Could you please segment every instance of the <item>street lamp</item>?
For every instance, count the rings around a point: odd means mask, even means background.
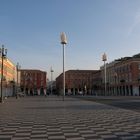
[[[60,36],[61,40],[61,43],[63,47],[63,100],[64,102],[65,92],[65,45],[67,44],[67,40],[66,36],[64,32],[62,32]]]
[[[21,67],[18,62],[16,66],[17,72],[17,86],[16,99],[18,96],[18,92],[19,80],[18,82],[19,78],[19,73],[18,75],[19,71],[19,70]]]
[[[54,72],[51,66],[51,94],[52,96],[52,91],[53,79],[53,72]]]
[[[4,81],[3,74],[3,64],[4,58],[6,58],[7,53],[7,49],[4,48],[4,45],[2,45],[2,48],[0,48],[1,62],[1,89],[0,87],[1,93],[0,102],[3,103],[3,79]]]
[[[104,61],[104,85],[105,83],[104,87],[105,85],[104,93],[106,96],[106,63],[105,63],[107,60],[107,55],[104,53],[102,56],[102,61]]]

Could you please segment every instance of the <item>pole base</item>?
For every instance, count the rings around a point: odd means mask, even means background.
[[[2,98],[0,98],[0,103],[4,103],[4,102]]]

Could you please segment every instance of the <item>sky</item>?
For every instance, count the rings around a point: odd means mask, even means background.
[[[18,61],[22,69],[39,69],[48,72],[48,77],[50,80],[50,68],[54,69],[53,76],[54,80],[63,70],[63,57],[62,50],[63,48],[60,42],[60,36],[61,32],[65,32],[69,43],[65,47],[66,54],[65,57],[65,69],[68,70],[73,69],[92,70],[96,70],[100,69],[100,66],[103,65],[102,56],[104,52],[107,54],[107,61],[108,63],[118,58],[135,55],[135,54],[140,53],[140,0],[0,0],[0,47],[3,43],[8,50],[7,56],[15,65]]]

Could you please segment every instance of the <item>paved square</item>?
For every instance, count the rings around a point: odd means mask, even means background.
[[[66,96],[65,101],[62,101],[62,98],[53,96],[45,97],[41,97],[35,96],[37,97],[26,97],[17,99],[13,98],[7,99],[4,104],[0,104],[0,140],[131,140],[140,140],[140,113],[119,108],[88,101],[85,101],[73,98],[67,97]]]

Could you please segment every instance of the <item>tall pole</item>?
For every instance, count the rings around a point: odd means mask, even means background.
[[[17,94],[18,92],[18,68],[19,64],[17,62]]]
[[[18,62],[16,66],[17,72],[17,80],[16,93],[16,98],[18,98],[18,93],[19,81],[19,70],[20,66]]]
[[[0,102],[3,103],[3,61],[7,54],[7,49],[4,49],[4,45],[3,44],[1,49],[0,47],[1,59],[1,87],[0,85],[1,89],[0,87],[1,95]]]
[[[2,54],[1,59],[2,63],[1,68],[1,104],[3,101],[3,47],[2,49]]]
[[[63,49],[63,100],[64,102],[65,92],[65,45],[67,44],[67,40],[66,36],[64,32],[62,32],[60,38],[61,36],[61,42]]]
[[[64,102],[65,92],[65,47],[63,43],[63,100]]]
[[[107,55],[104,53],[102,57],[102,61],[104,61],[104,95],[106,95],[106,67]]]
[[[53,72],[54,72],[51,66],[51,94],[52,96],[52,92],[53,82]]]
[[[104,79],[105,87],[105,96],[106,94],[106,64],[104,60],[104,71],[105,81]]]

